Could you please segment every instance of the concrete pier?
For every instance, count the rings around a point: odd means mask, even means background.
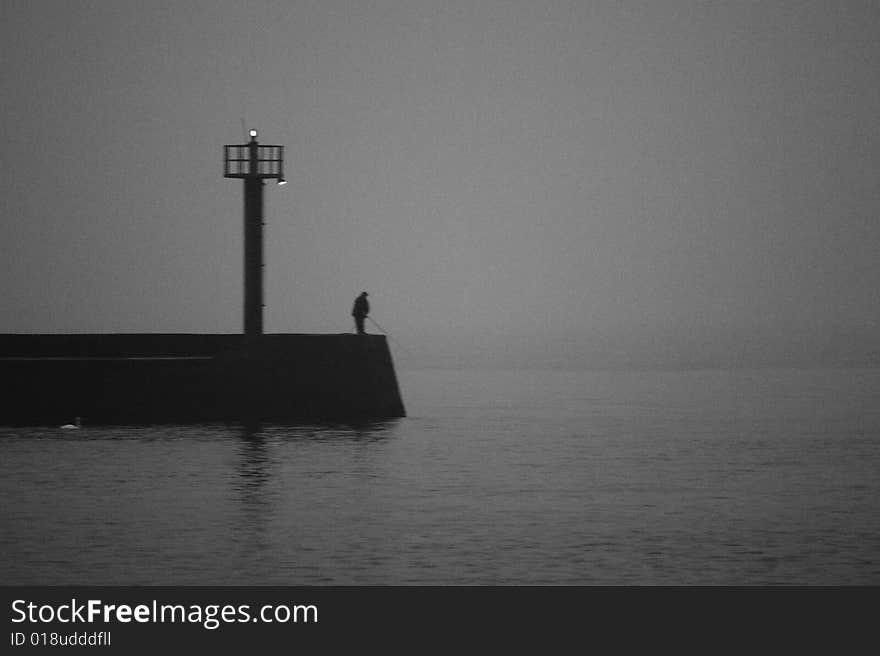
[[[242,335],[200,334],[10,334],[0,335],[0,425],[57,425],[81,416],[84,424],[135,424],[248,420],[279,421],[318,420],[357,420],[406,416],[387,340],[384,335],[355,335],[267,334],[252,342]]]

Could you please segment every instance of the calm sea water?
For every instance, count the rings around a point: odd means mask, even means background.
[[[80,430],[0,428],[0,583],[22,584],[880,584],[880,369],[789,369],[665,372],[506,371],[442,371],[398,372],[409,418],[367,425],[265,426],[252,430],[226,425],[155,427],[84,427]]]

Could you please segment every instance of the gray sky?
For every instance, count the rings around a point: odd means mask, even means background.
[[[222,178],[221,145],[244,142],[242,119],[266,142],[286,145],[287,187],[266,186],[267,247],[266,327],[269,332],[343,332],[351,330],[350,307],[357,292],[369,290],[375,318],[406,348],[396,359],[534,364],[774,360],[817,356],[856,359],[880,351],[880,183],[880,6],[876,1],[576,2],[493,1],[209,2],[4,0],[0,8],[3,105],[2,207],[1,332],[239,332],[242,325],[242,184]]]

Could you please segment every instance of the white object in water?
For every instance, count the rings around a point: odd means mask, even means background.
[[[75,419],[75,424],[66,424],[59,427],[62,429],[66,429],[68,430],[81,428],[81,419],[78,415]]]

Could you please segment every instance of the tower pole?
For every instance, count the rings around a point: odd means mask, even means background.
[[[264,269],[263,246],[263,180],[258,175],[259,166],[258,157],[258,144],[254,136],[248,145],[250,174],[244,180],[244,330],[246,341],[253,342],[263,334],[263,274]]]
[[[275,179],[279,185],[285,184],[283,165],[283,146],[259,144],[257,140],[257,130],[251,129],[249,143],[224,145],[224,177],[242,179],[244,184],[244,339],[245,345],[255,345],[263,334],[264,282],[264,203],[263,196],[265,179]]]

